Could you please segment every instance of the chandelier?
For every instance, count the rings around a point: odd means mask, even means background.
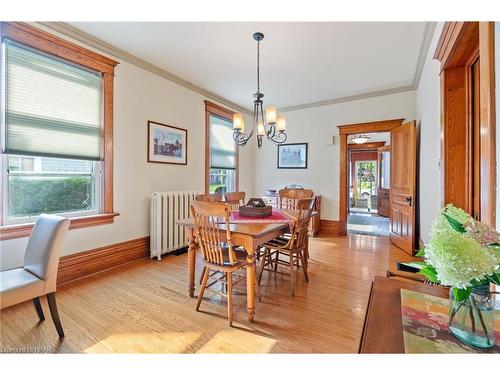
[[[286,119],[282,116],[277,116],[276,107],[267,107],[264,112],[263,105],[263,100],[264,94],[260,92],[260,42],[264,38],[264,34],[260,32],[255,32],[252,37],[257,41],[257,92],[252,96],[255,98],[254,103],[252,127],[248,135],[245,131],[243,115],[239,113],[234,114],[233,119],[233,138],[236,144],[244,147],[257,129],[257,142],[258,148],[262,148],[262,142],[264,135],[269,140],[277,144],[283,143],[287,140],[286,127]]]

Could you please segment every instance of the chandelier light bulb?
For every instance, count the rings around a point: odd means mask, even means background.
[[[272,107],[267,107],[265,111],[266,115],[266,121],[268,124],[272,124],[276,123],[276,107],[270,106]]]
[[[277,131],[281,132],[285,132],[286,130],[286,121],[285,117],[280,115],[281,116],[277,116],[277,123],[276,121],[277,127]]]
[[[259,137],[260,136],[264,136],[265,134],[265,130],[262,120],[258,120],[258,124],[257,129]]]
[[[244,132],[244,122],[243,115],[238,113],[237,113],[233,115],[233,129],[237,131]]]

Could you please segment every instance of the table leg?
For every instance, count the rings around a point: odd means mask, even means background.
[[[194,297],[195,285],[195,281],[196,259],[196,243],[194,233],[192,228],[190,228],[186,231],[188,231],[189,244],[188,251],[188,292],[190,297]]]
[[[251,323],[254,321],[255,309],[255,283],[256,279],[255,258],[255,254],[247,254],[247,264],[246,268],[247,278],[247,308],[248,319]]]

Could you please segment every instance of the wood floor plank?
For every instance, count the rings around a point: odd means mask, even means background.
[[[248,323],[246,315],[245,282],[235,285],[234,312],[234,327],[230,328],[227,323],[225,299],[207,292],[199,313],[195,311],[195,300],[187,296],[187,255],[163,257],[162,261],[141,260],[64,285],[57,290],[57,300],[66,338],[59,340],[49,314],[46,300],[41,301],[47,320],[39,324],[31,301],[0,311],[0,346],[2,350],[8,348],[49,348],[49,352],[76,353],[234,353],[357,353],[372,280],[375,275],[384,276],[388,269],[394,270],[396,260],[413,260],[408,255],[390,244],[387,238],[353,235],[345,238],[315,237],[310,242],[309,284],[305,282],[302,273],[297,276],[296,298],[289,296],[289,276],[265,272],[261,286],[262,302],[256,304],[256,322]]]

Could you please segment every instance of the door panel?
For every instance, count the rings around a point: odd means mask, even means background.
[[[415,208],[416,170],[416,135],[415,120],[401,126],[391,131],[391,192],[390,196],[391,204],[391,242],[413,256],[415,248]]]
[[[386,217],[390,217],[390,150],[390,146],[384,146],[378,148],[378,215]]]

